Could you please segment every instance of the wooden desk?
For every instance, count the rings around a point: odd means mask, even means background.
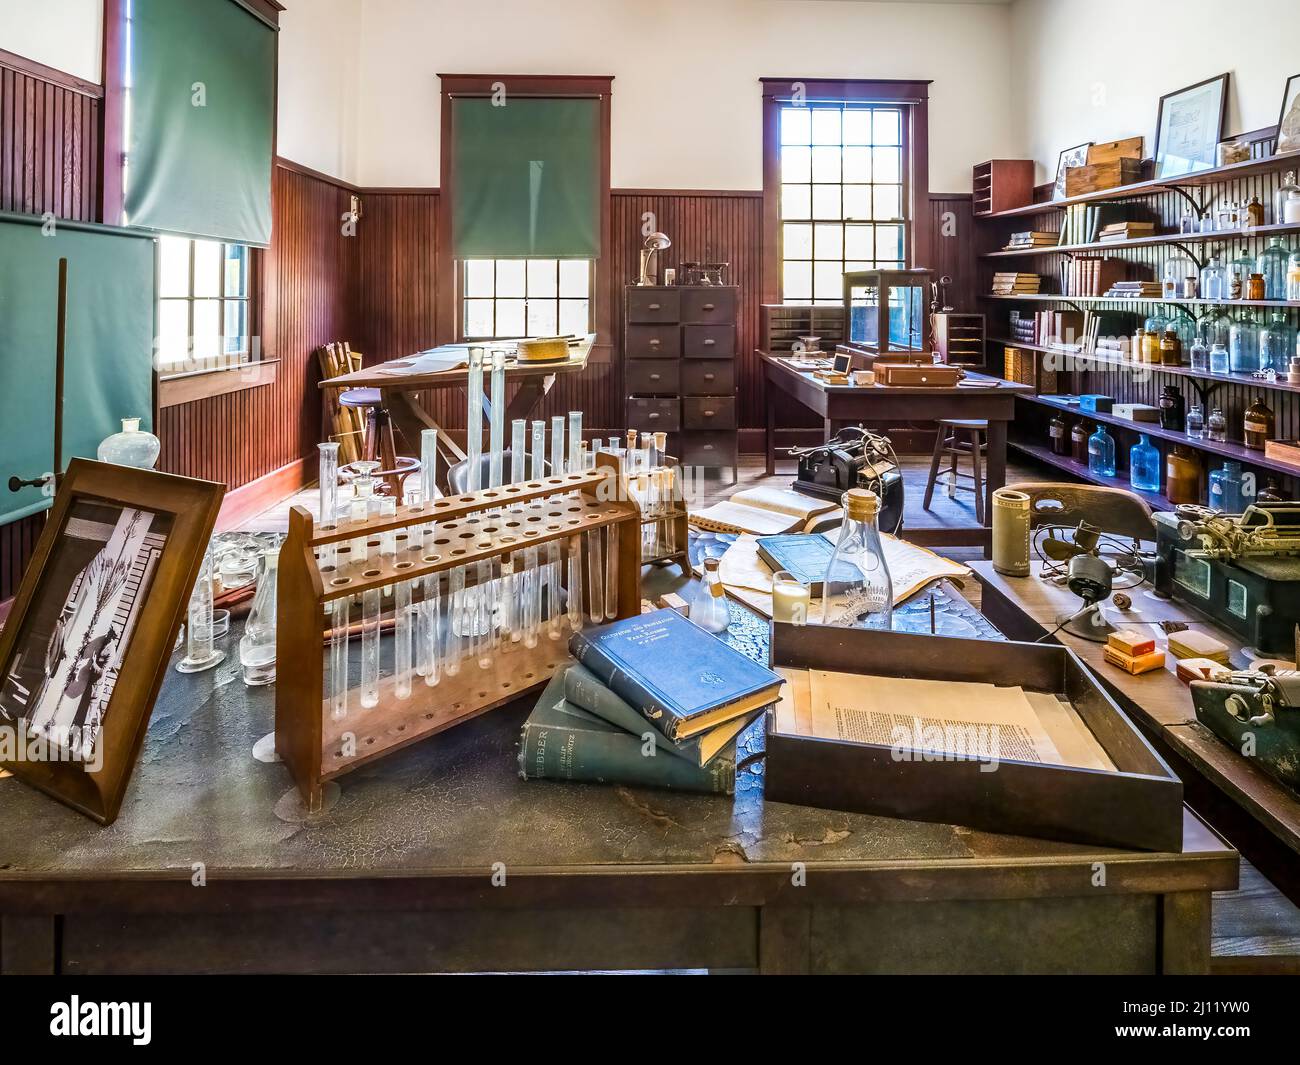
[[[243,686],[234,654],[213,671],[188,676],[169,672],[118,822],[103,829],[12,778],[0,781],[0,969],[9,972],[397,972],[528,969],[709,968],[793,972],[1201,972],[1208,967],[1210,892],[1236,887],[1238,856],[1189,811],[1181,854],[1111,850],[765,802],[761,761],[742,771],[734,798],[519,779],[516,742],[531,699],[501,709],[350,773],[333,808],[307,821],[296,820],[293,783],[283,765],[255,762],[251,747],[273,724],[273,690]],[[741,737],[743,756],[762,751],[761,723]]]
[[[320,381],[321,389],[376,388],[381,391],[385,407],[412,453],[418,454],[421,431],[428,429],[437,430],[440,459],[439,485],[446,488],[446,470],[467,456],[460,446],[450,438],[422,403],[422,393],[467,386],[468,368],[429,372],[421,367],[419,355],[369,366],[355,372]],[[511,360],[506,367],[507,387],[514,386],[514,395],[508,399],[505,416],[507,425],[514,419],[527,418],[551,389],[558,376],[583,372],[586,368],[597,335],[590,334],[571,350],[570,360],[561,363],[519,364]],[[423,354],[436,358],[457,352],[465,352],[471,344],[445,346]],[[490,400],[486,392],[491,370],[489,364],[485,369],[485,393],[483,403],[486,426],[491,417]],[[479,345],[487,351],[505,344],[487,341]]]
[[[1102,645],[1061,632],[1052,637],[1075,651],[1090,667],[1184,781],[1186,799],[1292,900],[1300,902],[1300,798],[1197,722],[1189,690],[1174,674],[1174,658],[1167,654],[1165,669],[1134,677],[1104,662]],[[1037,578],[1040,563],[1035,562],[1035,576],[1014,579],[997,573],[989,562],[975,562],[971,566],[984,588],[980,607],[985,616],[1012,639],[1037,640],[1056,627],[1058,617],[1081,606],[1080,600],[1065,588]],[[1122,628],[1133,622],[1174,619],[1186,621],[1198,630],[1212,634],[1233,649],[1232,665],[1246,667],[1239,638],[1174,602],[1156,600],[1137,589],[1132,594],[1135,609],[1126,613],[1109,606],[1107,616]],[[1153,633],[1160,648],[1167,651],[1167,639],[1160,628],[1138,624],[1140,631]]]
[[[808,372],[793,369],[783,357],[760,351],[766,386],[766,460],[768,477],[775,474],[776,409],[779,395],[789,395],[821,416],[828,438],[845,425],[859,422],[896,425],[907,420],[930,421],[947,418],[987,419],[986,513],[992,514],[991,494],[1006,483],[1007,424],[1015,418],[1015,395],[1033,392],[1029,386],[969,372],[964,385],[952,388],[827,385]],[[922,541],[928,544],[989,544],[989,529],[976,527],[965,530],[958,529],[939,540],[931,538]]]

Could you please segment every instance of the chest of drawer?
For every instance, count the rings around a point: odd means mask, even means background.
[[[627,306],[627,320],[631,323],[675,323],[679,320],[680,310],[680,297],[677,290],[639,289],[634,287],[628,289]]]
[[[680,362],[675,359],[640,359],[628,362],[625,372],[625,387],[628,394],[679,394],[681,381]]]
[[[737,434],[733,431],[709,431],[707,432],[692,432],[684,436],[680,448],[680,461],[682,465],[697,465],[706,467],[723,466],[734,466],[737,460]]]
[[[736,426],[736,401],[734,396],[704,396],[682,398],[682,427],[689,430],[734,430]]]
[[[630,358],[677,358],[681,352],[679,327],[675,325],[642,325],[628,325],[625,338],[625,353]]]
[[[735,377],[734,360],[717,360],[693,359],[682,363],[681,381],[682,385],[681,392],[685,395],[732,395],[735,391]]]
[[[688,323],[713,324],[734,324],[736,313],[736,291],[730,288],[689,288],[681,291],[681,321]]]
[[[735,328],[731,325],[687,325],[682,328],[683,337],[682,342],[683,347],[682,354],[687,357],[698,358],[732,358],[735,352]]]
[[[629,398],[627,402],[627,427],[641,431],[675,432],[679,430],[681,401],[676,398]]]

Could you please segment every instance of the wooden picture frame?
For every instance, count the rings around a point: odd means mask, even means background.
[[[1224,137],[1230,73],[1225,73],[1164,95],[1160,98],[1155,145],[1155,179],[1178,176],[1212,168],[1216,165],[1215,148]]]
[[[69,464],[0,638],[0,767],[105,826],[116,819],[224,496],[225,485],[73,457]]]
[[[1300,74],[1289,76],[1286,81],[1279,114],[1275,152],[1278,154],[1300,150]],[[1290,115],[1290,124],[1288,129],[1288,115]]]
[[[1058,156],[1058,164],[1053,189],[1052,200],[1058,200],[1066,197],[1066,172],[1071,167],[1077,167],[1086,165],[1088,161],[1088,151],[1092,146],[1092,142],[1086,142],[1079,145],[1061,151]]]

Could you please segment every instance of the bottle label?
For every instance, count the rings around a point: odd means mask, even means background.
[[[1059,439],[1064,437],[1065,433],[1064,426],[1056,425],[1052,425],[1050,428],[1050,437],[1053,439]]]
[[[1262,421],[1247,417],[1244,422],[1245,431],[1259,433],[1263,434],[1267,432],[1267,424]]]

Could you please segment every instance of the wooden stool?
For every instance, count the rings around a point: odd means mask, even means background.
[[[421,461],[416,458],[397,455],[394,428],[389,414],[382,404],[382,395],[377,388],[356,388],[342,391],[338,400],[341,407],[366,410],[366,426],[362,455],[362,461],[377,461],[380,465],[374,476],[383,482],[389,494],[395,496],[400,504],[403,498],[405,479],[421,470]],[[347,481],[357,474],[350,464],[340,468],[340,475]]]
[[[988,428],[987,420],[943,419],[938,422],[938,431],[929,476],[923,501],[923,508],[929,510],[937,481],[941,476],[947,478],[947,492],[950,497],[955,497],[957,489],[967,487],[958,483],[962,479],[970,479],[974,490],[976,519],[981,525],[985,525],[985,485],[983,456],[987,449],[985,439]],[[958,472],[958,459],[962,456],[970,456],[972,465],[972,474]],[[949,455],[949,469],[940,472],[940,465],[944,455]]]

